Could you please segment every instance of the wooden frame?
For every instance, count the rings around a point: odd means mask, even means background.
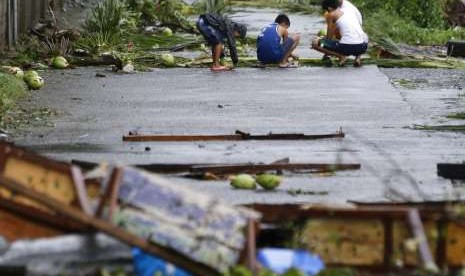
[[[267,224],[271,230],[262,230],[259,236],[259,245],[267,246],[267,241],[276,240],[276,235],[281,231],[288,231],[280,227],[290,222],[299,225],[305,225],[313,221],[322,227],[312,229],[324,234],[339,228],[325,228],[321,226],[328,222],[330,227],[332,222],[337,222],[336,227],[346,227],[352,235],[344,238],[356,239],[358,231],[365,232],[366,228],[357,228],[357,223],[364,222],[369,224],[374,222],[378,224],[377,228],[385,238],[379,240],[377,246],[381,251],[382,256],[376,264],[363,261],[352,262],[345,259],[342,251],[330,251],[341,258],[324,259],[328,266],[349,266],[372,270],[388,270],[396,268],[395,262],[400,257],[405,259],[405,267],[419,266],[421,262],[423,268],[432,269],[448,267],[452,269],[461,268],[465,259],[465,222],[454,215],[454,204],[446,202],[425,202],[413,204],[367,204],[344,208],[333,208],[324,206],[289,204],[278,205],[260,204],[244,205],[262,214],[262,222]],[[401,244],[402,239],[408,237],[415,245],[419,262],[414,261],[412,252],[405,252],[399,255],[398,248]],[[362,243],[366,242],[370,248],[374,246],[373,241],[364,240],[356,242],[352,241],[352,244]],[[282,235],[290,236],[294,235],[287,232],[282,232]],[[457,206],[459,214],[463,206]],[[350,241],[342,240],[349,245]],[[321,253],[317,249],[314,253]]]
[[[49,159],[27,151],[12,144],[4,142],[0,142],[0,176],[13,180],[31,189],[38,191],[45,195],[58,200],[64,205],[69,204],[77,209],[82,211],[87,214],[92,212],[87,196],[84,183],[84,178],[79,168],[70,164],[58,162]],[[0,206],[9,212],[14,213],[29,220],[39,222],[47,226],[65,231],[83,231],[84,227],[78,223],[59,216],[54,212],[35,201],[25,198],[20,195],[8,190],[0,184]]]

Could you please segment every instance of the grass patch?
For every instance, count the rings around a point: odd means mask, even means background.
[[[23,81],[16,78],[16,77],[6,74],[0,73],[0,126],[3,127],[5,126],[5,114],[12,109],[15,105],[17,100],[26,95],[26,89]]]
[[[456,119],[465,120],[465,112],[458,112],[460,113],[455,113],[447,115],[446,117],[450,119]]]

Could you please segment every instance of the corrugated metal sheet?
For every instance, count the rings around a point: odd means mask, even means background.
[[[26,34],[28,29],[34,26],[39,20],[48,16],[48,0],[0,0],[0,49],[5,49],[9,45],[14,44],[18,37],[22,34]]]

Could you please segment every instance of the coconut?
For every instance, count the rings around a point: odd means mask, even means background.
[[[38,75],[37,71],[33,70],[29,70],[24,73],[24,77],[23,78],[26,83],[27,83],[32,79],[36,77],[39,77],[39,73]]]
[[[173,55],[166,53],[167,54],[162,54],[161,59],[162,57],[162,64],[168,67],[172,67],[175,66],[175,59]]]
[[[39,76],[35,76],[37,77],[33,77],[27,81],[27,83],[30,89],[37,90],[41,89],[44,85],[44,80]]]
[[[230,185],[231,183],[231,186],[237,189],[256,189],[256,185],[255,180],[251,175],[247,174],[240,174],[232,178]]]
[[[23,80],[24,78],[24,72],[21,68],[17,67],[12,67],[9,72],[9,73],[13,75],[17,78]]]
[[[319,31],[317,35],[317,36],[321,37],[325,37],[327,35],[327,31],[323,29],[319,30]]]
[[[52,66],[57,69],[64,69],[68,67],[69,65],[68,61],[65,58],[61,56],[58,56],[52,59]]]
[[[272,174],[259,174],[261,175],[257,175],[256,180],[257,183],[262,187],[267,190],[272,190],[279,186],[281,184],[282,180],[282,178],[276,175]]]
[[[171,36],[173,35],[173,31],[170,29],[171,28],[165,27],[162,32],[162,35],[167,36]]]

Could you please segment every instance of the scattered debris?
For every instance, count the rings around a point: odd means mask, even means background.
[[[361,168],[361,164],[356,163],[352,164],[338,164],[310,163],[296,163],[274,162],[269,164],[253,163],[226,164],[204,163],[190,163],[183,164],[179,163],[169,164],[165,163],[157,164],[136,164],[131,166],[155,173],[164,173],[168,174],[181,173],[188,173],[188,176],[193,177],[199,177],[209,174],[213,174],[217,176],[225,176],[234,174],[247,173],[259,174],[273,171],[279,173],[286,171],[294,173],[319,173],[332,172],[344,170],[357,170]],[[73,163],[87,170],[91,169],[97,166],[99,164],[90,162],[76,160],[72,160]]]
[[[233,207],[222,203],[215,199],[174,184],[160,177],[132,168],[117,168],[110,171],[111,175],[107,175],[108,182],[106,190],[99,202],[96,212],[91,208],[86,182],[79,168],[69,164],[56,162],[23,150],[8,143],[0,143],[0,212],[5,219],[0,220],[0,235],[5,236],[13,241],[22,237],[48,237],[61,235],[69,231],[89,232],[95,230],[105,233],[129,245],[138,247],[147,252],[158,256],[196,275],[216,275],[239,263],[251,265],[255,263],[255,227],[259,214],[243,208]]]
[[[448,41],[447,46],[447,54],[448,56],[457,57],[465,57],[465,41],[456,41],[450,40],[452,41]]]
[[[223,141],[256,140],[312,140],[334,138],[344,138],[345,134],[341,130],[331,134],[310,135],[299,133],[289,133],[277,134],[271,133],[264,135],[253,135],[249,133],[238,130],[236,130],[235,134],[225,135],[145,135],[130,131],[128,134],[123,136],[123,141],[130,142],[145,142],[149,141],[160,142],[177,142],[200,141],[214,141],[218,140]]]
[[[326,191],[318,191],[320,192],[308,190],[296,189],[289,189],[288,191],[287,189],[287,193],[292,196],[307,195],[317,195],[322,196],[327,195],[330,193]]]
[[[464,180],[465,178],[465,163],[459,164],[444,163],[441,163],[437,164],[437,175],[448,179],[460,179]]]

